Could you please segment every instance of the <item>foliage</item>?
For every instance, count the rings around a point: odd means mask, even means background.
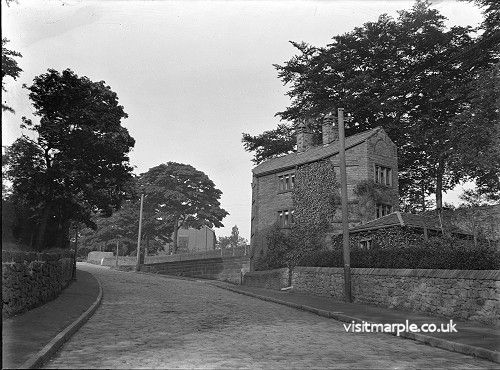
[[[37,235],[34,244],[38,250],[50,247],[68,247],[71,222],[81,222],[90,227],[96,227],[91,215],[99,212],[105,216],[110,216],[119,206],[130,190],[131,168],[128,163],[128,153],[134,145],[134,140],[120,122],[127,117],[122,106],[118,105],[117,95],[103,82],[93,82],[86,77],[79,77],[69,69],[61,73],[50,69],[46,73],[36,77],[32,86],[28,87],[29,95],[35,109],[34,115],[40,117],[38,124],[24,117],[22,128],[27,128],[36,134],[36,140],[23,136],[6,149],[7,167],[6,174],[12,182],[13,194],[27,205],[37,226],[35,230]]]
[[[376,207],[377,203],[389,204],[393,204],[394,200],[387,191],[387,187],[376,183],[372,180],[364,180],[357,183],[354,189],[354,192],[357,197],[358,203],[357,212],[361,220],[368,220],[372,219],[376,212]]]
[[[145,194],[144,201],[144,207],[171,227],[174,233],[173,242],[174,252],[177,252],[177,233],[180,227],[190,227],[198,229],[205,225],[209,227],[223,227],[222,220],[228,213],[220,207],[219,200],[222,193],[209,178],[206,174],[189,165],[172,162],[168,162],[152,168],[140,176],[139,182],[141,190]]]
[[[332,162],[328,160],[324,160],[299,166],[296,171],[295,178],[295,185],[293,191],[293,201],[295,209],[294,215],[295,223],[292,232],[292,237],[296,246],[294,257],[290,256],[292,260],[296,260],[305,251],[323,248],[326,235],[330,228],[331,224],[335,218],[336,210],[340,203],[339,190],[339,185],[336,180],[334,167]]]
[[[467,111],[474,97],[469,87],[498,60],[498,54],[492,44],[485,44],[473,53],[464,53],[481,42],[480,38],[475,38],[471,27],[445,27],[444,18],[425,1],[417,1],[410,11],[401,11],[397,19],[382,14],[376,22],[369,22],[346,34],[333,37],[333,42],[325,47],[316,47],[303,43],[292,43],[300,53],[282,65],[276,65],[279,77],[289,88],[288,94],[292,99],[292,105],[277,114],[283,119],[292,122],[304,117],[320,117],[337,106],[342,106],[354,119],[347,123],[346,131],[349,135],[381,125],[397,145],[399,154],[400,194],[412,193],[413,197],[436,193],[436,207],[442,207],[442,193],[462,180],[470,178],[477,179],[490,170],[478,166],[475,172],[469,172],[463,159],[469,148],[482,148],[486,151],[492,140],[482,141],[491,133],[492,121],[469,120],[467,127],[455,117]],[[287,124],[290,130],[280,127],[279,132],[267,131],[255,160],[259,162],[266,159],[264,155],[266,142],[276,144],[284,133],[292,132],[293,124]],[[243,139],[247,149],[252,150],[259,136],[251,138],[247,136]],[[291,150],[290,146],[280,146],[285,154]],[[464,131],[475,131],[474,135],[464,135]]]
[[[253,162],[257,164],[265,160],[284,154],[292,152],[295,145],[294,128],[280,123],[275,130],[265,131],[264,133],[254,136],[244,132],[242,140],[245,150],[249,152],[255,152]]]
[[[488,211],[488,205],[490,205],[489,196],[482,194],[480,190],[466,190],[458,197],[464,202],[449,213],[451,218],[449,222],[457,227],[464,229],[472,233],[475,245],[477,245],[479,238],[491,240],[492,239],[498,239],[499,222],[498,217],[496,217]]]
[[[239,230],[237,226],[238,225],[236,225],[232,227],[231,235],[229,236],[224,236],[220,237],[217,244],[218,244],[218,248],[223,249],[230,248],[228,247],[234,248],[242,246],[246,246],[249,242],[244,238],[239,235]]]
[[[7,39],[2,37],[2,91],[6,91],[4,84],[4,77],[8,76],[16,80],[19,76],[22,71],[17,62],[14,58],[23,56],[18,52],[7,49],[6,44],[10,41]],[[2,102],[2,111],[8,111],[14,113],[13,109]]]
[[[336,216],[336,211],[340,203],[339,190],[339,185],[336,180],[334,167],[332,161],[324,160],[303,165],[298,167],[295,173],[295,184],[292,195],[294,207],[294,224],[290,232],[281,231],[280,225],[276,224],[267,232],[267,252],[257,264],[261,268],[275,268],[294,265],[305,255],[325,248],[326,237]]]
[[[351,242],[351,251],[350,255],[351,267],[356,268],[391,268],[434,269],[492,270],[500,268],[500,251],[494,247],[490,247],[485,243],[481,243],[476,249],[470,240],[465,240],[453,238],[435,237],[426,242],[420,239],[419,243],[396,243],[387,236],[387,244],[379,241],[373,245],[371,249],[365,250],[360,249],[357,243]],[[299,266],[343,267],[343,256],[341,247],[331,250],[317,251],[306,256],[299,262]],[[404,237],[400,235],[400,239]]]

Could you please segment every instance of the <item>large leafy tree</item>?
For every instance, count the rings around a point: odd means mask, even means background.
[[[8,49],[5,45],[10,41],[7,39],[2,37],[2,91],[6,91],[4,83],[4,77],[10,77],[16,80],[19,76],[22,71],[17,62],[14,58],[18,57],[22,57],[21,53]],[[8,111],[14,113],[14,109],[6,104],[3,100],[2,103],[2,111]]]
[[[180,227],[188,227],[199,228],[205,225],[209,227],[223,227],[222,220],[228,213],[221,208],[219,200],[222,193],[209,178],[206,174],[189,165],[172,162],[168,162],[152,168],[140,176],[141,192],[145,193],[144,202],[144,209],[154,214],[156,218],[161,220],[171,226],[173,233],[173,250],[177,252],[177,235]]]
[[[320,48],[303,43],[293,43],[300,53],[282,65],[276,65],[280,79],[288,86],[292,104],[277,115],[291,123],[307,115],[319,118],[341,105],[353,118],[345,127],[348,135],[381,125],[397,145],[399,153],[400,193],[411,200],[423,196],[421,204],[425,209],[425,195],[436,194],[436,208],[442,208],[442,193],[462,180],[480,177],[478,172],[470,172],[460,157],[470,147],[484,147],[483,138],[491,134],[495,122],[489,120],[486,125],[476,120],[460,121],[455,118],[471,106],[471,95],[468,88],[483,72],[491,67],[498,57],[494,47],[487,43],[477,46],[480,41],[471,36],[473,29],[466,27],[445,28],[444,18],[425,1],[417,1],[411,11],[400,11],[397,20],[382,14],[376,22],[370,22],[343,35],[335,36],[328,46]],[[245,134],[242,140],[246,149],[255,152],[255,162],[293,151],[294,123],[283,124],[276,130],[255,136]],[[463,136],[470,131],[476,132],[474,136]]]
[[[35,78],[33,84],[27,88],[35,110],[34,115],[40,119],[36,122],[24,117],[22,127],[34,132],[35,140],[24,135],[6,150],[8,165],[7,175],[12,181],[13,193],[24,200],[29,207],[36,222],[34,245],[39,249],[50,247],[67,247],[71,222],[81,222],[91,227],[95,227],[92,217],[96,212],[108,217],[118,208],[130,189],[131,171],[128,154],[135,142],[121,122],[127,115],[119,104],[117,96],[104,81],[94,82],[86,77],[80,77],[68,69],[60,72],[50,69],[45,73]]]
[[[104,218],[100,217],[96,219],[97,230],[86,229],[83,233],[81,242],[87,249],[92,250],[101,249],[111,245],[113,249],[118,245],[122,254],[132,254],[136,249],[138,233],[139,213],[140,207],[139,200],[127,200],[122,206],[120,210],[116,212],[110,217]],[[171,225],[167,223],[160,217],[154,213],[153,209],[147,209],[143,211],[142,228],[142,238],[148,251],[161,248],[166,242],[170,242],[173,229]]]

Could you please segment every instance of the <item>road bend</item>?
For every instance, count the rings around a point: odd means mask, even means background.
[[[71,338],[46,366],[46,368],[237,368],[289,369],[320,368],[386,368],[401,369],[424,368],[494,368],[494,363],[424,345],[414,341],[380,333],[345,333],[343,323],[277,304],[238,294],[200,282],[129,272],[121,272],[102,267],[84,264],[80,268],[92,273],[101,281],[104,295],[101,306],[85,325]]]

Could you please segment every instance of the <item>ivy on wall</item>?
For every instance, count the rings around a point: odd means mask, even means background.
[[[295,182],[295,186],[293,192],[293,199],[295,207],[295,222],[297,227],[322,233],[326,232],[329,224],[333,221],[336,209],[340,203],[339,189],[339,185],[335,177],[334,167],[331,161],[327,160],[315,162],[298,167],[296,171]]]
[[[378,203],[387,204],[393,204],[397,203],[397,198],[395,203],[394,196],[398,197],[396,192],[395,196],[388,187],[376,183],[372,180],[364,180],[357,183],[354,189],[354,192],[357,197],[358,202],[357,213],[360,220],[368,220],[373,219],[373,217],[376,213],[376,207]]]

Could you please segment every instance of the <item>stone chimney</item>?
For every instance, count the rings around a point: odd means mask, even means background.
[[[323,145],[326,145],[331,143],[337,140],[339,136],[338,129],[338,125],[335,124],[336,120],[337,117],[332,113],[328,113],[324,118],[322,122],[322,141]]]
[[[312,124],[311,119],[302,119],[298,121],[297,138],[297,154],[305,151],[313,146],[313,141]]]

